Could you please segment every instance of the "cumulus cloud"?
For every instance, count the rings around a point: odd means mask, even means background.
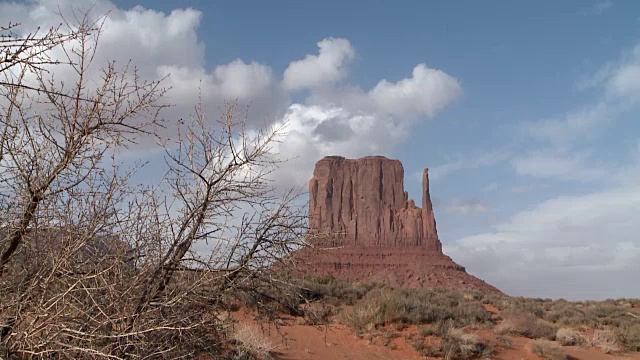
[[[419,64],[413,69],[411,77],[400,80],[394,83],[383,79],[369,92],[369,96],[384,112],[398,116],[424,115],[429,117],[433,116],[461,95],[462,90],[460,84],[455,78],[440,70],[428,68],[425,64]]]
[[[340,107],[292,104],[281,122],[286,124],[287,133],[280,143],[276,145],[274,150],[281,159],[289,159],[276,175],[279,183],[284,184],[306,184],[312,171],[315,162],[326,155],[339,155],[349,157],[359,157],[373,154],[390,155],[394,147],[406,134],[406,124],[396,120],[367,113],[356,113]]]
[[[348,40],[343,38],[326,38],[317,43],[319,50],[318,55],[307,55],[304,59],[291,62],[285,71],[283,82],[285,87],[290,90],[306,89],[313,88],[334,83],[346,77],[347,73],[346,65],[355,57],[355,51]]]
[[[174,105],[162,115],[167,121],[161,135],[170,136],[175,130],[176,121],[181,118],[187,118],[200,98],[210,109],[209,115],[216,119],[218,110],[225,101],[237,101],[242,105],[250,105],[249,126],[260,126],[266,121],[281,118],[289,104],[289,98],[269,66],[253,61],[235,60],[227,64],[221,64],[208,71],[204,59],[205,45],[196,32],[202,19],[202,12],[190,8],[173,10],[167,13],[138,6],[124,10],[105,0],[96,1],[95,6],[69,1],[38,0],[33,2],[0,4],[0,23],[16,22],[21,23],[20,31],[28,32],[40,26],[45,28],[58,25],[62,19],[56,14],[59,10],[67,19],[72,19],[91,7],[90,20],[102,24],[98,50],[87,78],[96,78],[101,75],[100,70],[110,61],[115,61],[117,67],[125,67],[130,61],[132,67],[137,67],[139,76],[144,80],[157,80],[165,78],[164,86],[168,89],[166,100]],[[57,67],[54,77],[67,83],[76,76],[68,67]],[[61,57],[62,53],[58,50],[53,56]]]
[[[465,216],[474,214],[483,213],[489,211],[489,207],[484,203],[477,199],[467,200],[462,201],[457,199],[452,199],[450,206],[447,208],[447,212]]]
[[[584,195],[561,197],[546,201],[530,209],[515,214],[506,222],[496,225],[492,231],[461,238],[446,250],[455,260],[461,261],[472,272],[514,295],[584,298],[599,298],[616,295],[615,291],[630,296],[640,296],[640,289],[630,289],[627,283],[640,268],[640,240],[637,236],[640,226],[637,219],[640,214],[640,186],[616,188]],[[518,281],[528,281],[526,286],[518,285]],[[583,280],[586,276],[591,280],[586,285]],[[544,280],[544,284],[535,283]]]
[[[107,0],[99,0],[92,13],[94,17],[105,15],[95,69],[95,76],[108,60],[124,65],[131,59],[132,64],[140,67],[142,77],[149,80],[166,78],[164,85],[169,89],[166,100],[176,105],[163,114],[167,126],[162,135],[169,137],[175,132],[175,122],[182,118],[186,119],[198,100],[202,100],[208,115],[214,121],[224,101],[239,101],[240,105],[249,105],[249,128],[254,129],[269,121],[278,124],[288,123],[287,132],[275,149],[279,158],[292,160],[283,165],[282,175],[276,175],[289,183],[304,184],[311,173],[313,165],[322,156],[333,154],[354,157],[375,154],[390,155],[415,122],[434,117],[460,95],[462,90],[459,81],[442,70],[430,68],[423,64],[416,65],[408,77],[395,81],[381,80],[375,87],[366,90],[347,84],[349,66],[357,53],[348,39],[329,37],[318,41],[318,54],[309,54],[290,63],[283,74],[275,74],[269,65],[245,59],[236,59],[227,64],[207,65],[204,56],[205,45],[196,33],[202,19],[202,12],[192,9],[177,9],[167,13],[138,6],[128,9],[119,8]],[[1,3],[0,20],[24,23],[24,29],[53,25],[61,20],[55,15],[59,7],[68,16],[74,12],[74,1],[40,0],[21,4]],[[291,103],[290,91],[309,89],[307,100],[301,103]],[[60,72],[55,75],[62,78],[73,75]]]
[[[281,160],[288,160],[274,176],[279,186],[306,184],[315,162],[322,157],[330,154],[357,157],[374,154],[392,155],[394,148],[408,134],[412,124],[435,116],[461,94],[461,85],[455,78],[441,70],[430,68],[423,64],[416,65],[408,77],[394,81],[383,80],[371,89],[364,90],[358,87],[341,84],[348,76],[348,66],[357,55],[349,40],[342,38],[325,38],[318,42],[318,52],[292,62],[282,75],[275,74],[268,65],[237,58],[229,63],[210,67],[205,64],[204,53],[205,45],[196,33],[203,14],[195,9],[177,9],[167,13],[144,8],[140,6],[129,9],[119,8],[109,1],[100,0],[92,14],[105,15],[95,72],[109,60],[123,65],[131,59],[133,65],[139,65],[143,78],[152,80],[166,77],[165,84],[169,89],[166,100],[176,105],[162,115],[168,121],[162,135],[168,138],[175,132],[175,122],[191,113],[198,99],[202,100],[209,116],[213,122],[223,102],[238,100],[241,105],[249,105],[249,128],[261,126],[265,123],[257,120],[275,121],[275,126],[287,123],[286,133],[274,148],[274,155]],[[22,22],[25,29],[58,22],[57,11],[58,1],[41,0],[20,4],[0,4],[5,21]],[[309,96],[304,103],[292,104],[288,92],[308,88]],[[70,1],[61,1],[60,8],[64,14],[72,14],[74,4]],[[62,78],[68,74],[56,73]]]
[[[312,90],[306,104],[293,104],[283,119],[289,126],[289,133],[278,147],[280,155],[293,157],[282,171],[282,181],[296,181],[300,183],[306,183],[314,163],[323,156],[333,154],[349,157],[357,157],[374,154],[389,156],[400,141],[407,136],[412,125],[418,121],[423,121],[436,115],[459,96],[461,88],[456,79],[440,70],[430,69],[420,63],[413,70],[411,76],[392,83],[385,80],[380,81],[373,89],[366,91],[358,87],[326,87],[322,89]]]

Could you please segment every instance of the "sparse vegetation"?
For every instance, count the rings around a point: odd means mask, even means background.
[[[545,340],[532,340],[528,345],[529,351],[543,359],[548,360],[564,360],[568,359],[567,355],[564,352],[558,345],[553,342]]]
[[[640,351],[640,323],[635,324],[626,324],[618,327],[615,331],[617,338],[626,351]]]
[[[472,299],[465,299],[463,294],[455,292],[432,289],[400,289],[378,288],[367,293],[362,299],[355,303],[352,309],[344,314],[345,321],[353,327],[359,330],[372,328],[387,323],[432,324],[442,321],[449,320],[453,321],[457,326],[461,326],[476,323],[486,323],[489,319],[489,315],[480,302]]]
[[[610,330],[595,330],[592,338],[590,342],[591,346],[599,348],[605,353],[610,354],[608,353],[618,352],[622,350],[622,346],[619,342],[618,338],[614,332]]]
[[[569,328],[560,328],[557,332],[555,337],[557,342],[564,346],[571,346],[580,345],[584,343],[585,341],[584,337],[580,333],[573,329]]]
[[[442,351],[444,359],[457,360],[462,360],[488,356],[491,354],[491,350],[487,343],[480,340],[476,335],[467,333],[460,329],[450,328],[443,338],[442,341]]]
[[[502,322],[496,326],[495,331],[498,334],[503,334],[522,336],[534,339],[545,339],[554,340],[556,333],[556,328],[552,325],[543,320],[540,319],[529,313],[524,313],[513,310],[506,310],[501,313],[503,318]]]

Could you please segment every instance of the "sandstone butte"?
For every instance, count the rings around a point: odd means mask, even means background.
[[[404,189],[404,170],[400,161],[380,156],[371,156],[358,159],[348,159],[338,156],[328,156],[317,162],[309,187],[309,246],[292,254],[293,271],[298,274],[315,276],[330,275],[342,280],[364,282],[376,282],[395,287],[441,287],[457,289],[474,289],[489,293],[502,294],[498,289],[467,273],[464,268],[442,253],[442,246],[437,234],[436,223],[429,192],[428,168],[423,171],[422,208],[416,206]]]

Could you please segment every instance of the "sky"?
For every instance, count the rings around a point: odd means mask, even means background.
[[[321,1],[106,1],[41,0],[21,2],[0,1],[0,23],[19,22],[22,29],[45,28],[59,23],[56,13],[94,5],[93,14],[106,14],[96,62],[113,61],[138,65],[144,78],[157,79],[167,76],[168,100],[176,105],[165,114],[169,127],[192,110],[200,92],[209,112],[214,113],[226,99],[249,105],[249,125],[256,127],[268,122],[287,125],[287,133],[275,150],[289,160],[275,175],[280,186],[305,186],[317,160],[329,154],[350,157],[382,155],[401,160],[405,169],[405,187],[419,204],[422,168],[430,168],[432,198],[444,252],[479,277],[510,295],[575,299],[597,299],[640,296],[640,181],[640,2],[632,0],[559,1],[369,1],[365,2]],[[143,160],[158,161],[162,155],[150,148],[135,154]],[[141,171],[153,173],[153,167]]]

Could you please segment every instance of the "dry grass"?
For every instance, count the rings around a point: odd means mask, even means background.
[[[490,355],[491,351],[487,344],[479,339],[476,335],[463,332],[461,329],[451,328],[447,333],[442,340],[442,351],[444,359],[449,360],[462,360],[480,357],[486,357]]]
[[[573,329],[569,328],[560,328],[556,334],[556,339],[561,345],[566,346],[570,346],[581,345],[585,343],[585,339],[579,332]]]
[[[247,354],[262,359],[271,359],[271,353],[275,348],[266,336],[264,336],[261,330],[255,326],[243,324],[239,324],[232,335],[232,339],[235,340],[237,348],[237,353],[242,354]]]
[[[623,348],[614,332],[610,330],[595,330],[592,338],[589,344],[594,347],[600,348],[603,352],[608,354],[611,353],[622,351]]]
[[[529,343],[527,347],[530,352],[538,356],[543,359],[548,360],[564,360],[568,359],[567,355],[563,351],[560,346],[553,342],[544,340],[534,340]]]

